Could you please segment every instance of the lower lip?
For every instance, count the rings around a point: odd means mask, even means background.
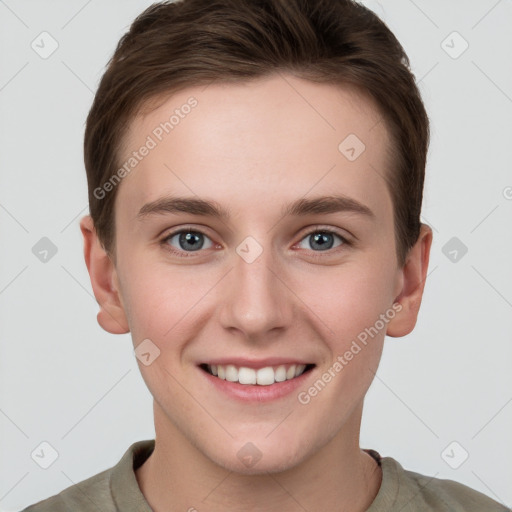
[[[250,385],[242,384],[225,380],[212,375],[199,367],[199,370],[217,390],[223,392],[232,398],[245,402],[266,402],[278,399],[288,395],[304,384],[309,375],[314,368],[293,379],[275,383],[270,385]]]

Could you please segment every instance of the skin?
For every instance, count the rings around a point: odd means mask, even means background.
[[[397,264],[392,201],[385,180],[390,140],[373,100],[351,88],[313,83],[285,74],[243,84],[214,84],[180,91],[146,115],[134,117],[123,145],[125,157],[142,145],[155,128],[193,95],[199,103],[120,183],[115,205],[116,255],[110,258],[99,243],[90,216],[81,219],[86,263],[99,307],[98,322],[108,332],[118,334],[131,332],[134,346],[149,338],[161,352],[148,367],[138,361],[140,371],[154,399],[155,451],[135,473],[140,487],[153,510],[243,511],[366,510],[377,494],[383,478],[379,466],[358,446],[363,400],[380,362],[385,335],[398,338],[411,332],[416,323],[427,272],[433,231],[425,224],[403,267]],[[299,391],[305,391],[351,347],[351,342],[397,302],[402,308],[307,405],[298,402],[297,393],[263,404],[237,402],[212,388],[197,365],[207,359],[232,355],[256,358],[287,355],[317,364]],[[213,200],[232,213],[227,221],[186,213],[168,213],[137,220],[137,213],[144,204],[169,194]],[[368,206],[375,214],[374,218],[351,212],[311,214],[304,217],[282,216],[281,208],[294,200],[342,193]],[[203,248],[193,252],[176,237],[160,242],[169,234],[190,227],[205,234]],[[349,161],[337,148],[349,133],[355,133],[367,148],[355,161]],[[249,264],[235,250],[248,235],[257,240],[264,252]],[[249,441],[263,454],[252,468],[241,463],[236,453]],[[321,250],[313,239],[319,228],[333,230],[332,248]],[[165,244],[186,257],[166,251]],[[337,233],[353,243],[344,244]]]

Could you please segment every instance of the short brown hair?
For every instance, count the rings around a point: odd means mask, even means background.
[[[193,86],[215,82],[240,82],[268,76],[281,71],[290,72],[300,78],[322,83],[354,86],[375,100],[392,140],[390,170],[386,179],[393,202],[397,257],[400,267],[404,265],[408,251],[418,239],[421,223],[420,218],[426,160],[430,135],[428,118],[404,49],[384,22],[369,9],[352,0],[180,0],[154,3],[134,20],[128,32],[121,38],[102,78],[87,118],[84,142],[84,160],[87,174],[90,212],[101,244],[110,255],[115,252],[114,207],[117,187],[100,199],[95,192],[119,170],[123,139],[130,122],[150,100]]]

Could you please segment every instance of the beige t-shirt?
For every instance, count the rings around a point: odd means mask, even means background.
[[[432,511],[455,512],[512,512],[510,509],[481,493],[455,481],[430,477],[406,470],[392,457],[382,457],[374,450],[370,449],[366,450],[382,467],[383,478],[378,494],[366,512],[423,512]],[[144,440],[133,443],[115,466],[67,488],[57,495],[25,508],[23,512],[152,512],[139,487],[136,479],[135,470],[144,463],[154,449],[155,440]],[[199,503],[196,510],[202,510]]]

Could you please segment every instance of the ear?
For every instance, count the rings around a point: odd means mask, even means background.
[[[386,335],[392,337],[399,337],[407,335],[414,329],[422,298],[427,274],[431,246],[433,236],[431,227],[421,223],[420,233],[417,241],[414,246],[410,249],[404,267],[400,270],[401,290],[395,300],[403,307],[387,325]]]
[[[117,275],[115,267],[110,257],[103,248],[97,236],[91,216],[87,215],[80,220],[80,227],[84,241],[84,254],[85,260],[90,277],[93,291],[100,308],[97,318],[98,323],[104,330],[113,334],[124,334],[130,331],[124,309],[122,305],[117,287]]]

